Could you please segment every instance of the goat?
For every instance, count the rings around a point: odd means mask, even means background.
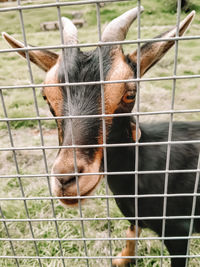
[[[59,151],[52,169],[52,185],[53,191],[63,204],[72,206],[78,203],[78,195],[83,196],[90,195],[100,182],[101,176],[97,174],[92,174],[103,170],[103,136],[102,119],[91,115],[102,114],[101,84],[77,85],[78,82],[85,82],[100,81],[99,57],[97,48],[88,52],[83,52],[76,46],[78,41],[77,29],[69,19],[62,17],[64,43],[71,46],[65,49],[63,55],[44,50],[28,50],[30,60],[46,72],[45,85],[42,94],[49,105],[52,113],[56,117],[72,115],[77,117],[70,121],[66,118],[57,118],[58,136],[60,146],[68,146]],[[166,171],[167,144],[145,146],[141,143],[154,142],[166,142],[168,139],[169,123],[141,124],[137,127],[133,116],[112,116],[112,114],[125,113],[130,113],[134,107],[136,92],[136,83],[128,80],[137,77],[137,64],[138,50],[125,55],[120,45],[105,45],[101,47],[104,80],[110,81],[104,85],[105,114],[110,115],[105,118],[106,128],[106,144],[134,143],[137,141],[139,145],[138,154],[138,170],[142,172],[138,174],[138,196],[144,196],[138,198],[138,229],[136,229],[134,219],[129,220],[131,225],[127,233],[127,237],[134,237],[140,233],[141,228],[150,228],[162,237],[162,222],[165,187],[165,173],[156,171]],[[166,216],[191,216],[193,198],[191,194],[195,189],[195,173],[187,171],[197,167],[199,151],[199,145],[192,143],[188,144],[172,144],[169,170],[183,170],[169,173],[167,193],[172,195],[167,198]],[[163,240],[171,256],[171,267],[185,266],[190,225],[190,219],[167,218],[165,222],[165,236],[170,238]],[[177,28],[175,27],[159,36],[163,40],[148,42],[140,47],[140,78],[156,63],[160,60],[173,45],[175,40],[169,38],[176,37]],[[107,164],[108,172],[135,171],[135,145],[130,146],[107,146]],[[102,42],[121,41],[125,39],[130,26],[137,17],[138,11],[143,11],[143,7],[129,10],[108,24],[102,35]],[[120,175],[108,175],[108,184],[114,195],[135,195],[135,174],[124,174]],[[200,122],[173,122],[172,141],[200,140]],[[116,202],[119,208],[126,217],[135,218],[135,198],[115,197]],[[183,35],[196,13],[192,11],[179,25],[179,36]],[[127,246],[119,256],[135,256],[135,239],[127,240]],[[3,36],[10,45],[15,48],[24,48],[24,44],[3,32]],[[113,265],[118,266],[129,265],[130,258],[113,259]],[[200,219],[194,219],[193,232],[200,232]],[[200,216],[200,200],[197,196],[195,214]],[[74,84],[69,86],[51,86],[52,83],[63,83],[67,81]],[[71,144],[78,145],[76,151],[76,169],[74,161],[74,152],[72,148],[68,148]],[[26,58],[25,50],[18,50],[19,54]],[[93,145],[97,147],[81,147],[81,145]],[[127,82],[115,83],[116,80],[125,80]],[[196,192],[200,192],[199,184]],[[73,174],[78,172],[78,178]],[[82,118],[78,115],[87,115]],[[191,196],[182,196],[189,193]],[[186,239],[180,239],[180,235]],[[72,136],[70,128],[73,133],[73,141]]]

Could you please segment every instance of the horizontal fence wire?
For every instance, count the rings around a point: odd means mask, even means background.
[[[115,258],[120,259],[138,259],[138,257],[139,256],[78,256],[74,257],[66,256],[45,256],[41,257],[33,256],[0,256],[0,258],[11,259],[86,259],[84,260],[91,259],[111,259]],[[200,255],[186,255],[188,256],[177,255],[175,256],[172,255],[168,256],[140,256],[139,258],[144,259],[157,259],[178,258],[200,258]]]
[[[178,238],[176,237],[147,237],[129,238],[128,237],[124,238],[116,237],[118,238],[111,237],[113,238],[64,238],[60,239],[56,238],[36,238],[32,239],[24,238],[1,238],[0,240],[3,241],[41,241],[49,241],[47,242],[56,241],[105,241],[109,240],[109,241],[128,240],[133,240],[137,241],[142,240],[174,240]],[[199,236],[191,236],[190,240],[191,239],[199,239]],[[179,240],[186,239],[189,237],[178,237]]]
[[[200,75],[188,75],[186,76],[171,76],[167,77],[151,78],[143,79],[145,78],[139,79],[128,79],[112,81],[102,81],[86,82],[80,83],[82,82],[76,83],[59,83],[47,84],[52,87],[61,86],[74,86],[89,85],[108,84],[122,83],[126,82],[126,83],[130,82],[145,81],[143,82],[154,81],[166,80],[183,79],[200,78]],[[0,89],[17,89],[23,88],[42,87],[46,87],[46,85],[42,84],[29,84],[31,85],[27,85],[9,86],[1,86]]]
[[[89,0],[87,1],[76,1],[62,2],[56,1],[56,3],[42,4],[35,5],[31,5],[27,6],[19,5],[17,7],[1,8],[0,12],[3,12],[27,9],[42,8],[54,7],[69,6],[79,5],[78,6],[89,4],[105,3],[120,2],[125,2],[128,0],[103,0],[97,1],[99,0],[92,1],[94,0]]]
[[[57,222],[66,221],[75,221],[79,222],[84,221],[94,221],[92,220],[101,221],[106,221],[110,220],[117,221],[127,220],[131,220],[135,219],[139,221],[140,220],[146,220],[144,219],[153,220],[162,220],[163,218],[163,216],[157,217],[156,216],[152,217],[137,217],[133,216],[135,217],[114,217],[92,218],[82,218],[64,219],[58,219],[60,218],[52,219],[47,219],[49,218],[41,219],[1,219],[2,222],[24,222],[39,222],[39,221],[43,222],[47,221],[48,222],[53,221],[51,222],[59,221]],[[164,219],[166,218],[170,220],[179,219],[181,220],[186,219],[199,219],[199,216],[172,216],[174,217],[166,216],[168,217],[164,217]],[[177,238],[178,240],[178,237]]]
[[[24,51],[45,50],[49,50],[67,48],[73,48],[78,47],[76,48],[93,47],[101,47],[111,45],[117,45],[134,44],[138,44],[144,43],[165,41],[172,40],[176,41],[179,40],[195,40],[200,38],[200,36],[194,36],[186,37],[188,36],[183,36],[181,37],[161,38],[142,39],[122,41],[115,41],[103,43],[103,42],[92,43],[88,43],[72,45],[67,45],[61,44],[63,45],[49,46],[41,46],[33,47],[25,46],[22,48],[2,49],[0,49],[0,53],[3,53],[12,52],[10,53]]]
[[[16,3],[0,4],[0,14],[5,15],[15,12],[18,16],[24,44],[23,48],[0,48],[0,58],[8,55],[12,56],[14,52],[25,52],[29,77],[27,82],[22,79],[13,84],[0,84],[0,94],[3,114],[0,118],[0,123],[7,128],[8,137],[7,142],[0,145],[0,154],[12,155],[12,163],[11,174],[0,173],[0,183],[6,188],[5,181],[13,192],[1,192],[0,197],[0,251],[0,266],[22,266],[26,265],[43,266],[44,260],[49,260],[45,266],[53,266],[52,260],[59,260],[60,266],[66,267],[72,264],[76,266],[112,266],[112,259],[124,259],[135,260],[136,266],[144,266],[146,260],[156,260],[160,266],[168,266],[170,258],[187,258],[186,266],[190,266],[191,259],[195,259],[194,267],[199,264],[200,253],[196,254],[191,250],[192,242],[198,242],[200,236],[192,234],[195,220],[200,220],[200,215],[195,214],[197,199],[200,195],[198,190],[200,167],[200,153],[197,168],[189,169],[170,169],[171,157],[171,151],[174,146],[188,145],[200,145],[198,137],[194,140],[173,140],[174,115],[185,115],[198,114],[200,109],[177,108],[175,97],[178,81],[199,80],[200,75],[188,72],[178,75],[180,43],[200,40],[200,35],[178,36],[181,13],[181,0],[177,0],[176,23],[177,29],[174,38],[146,38],[141,37],[142,28],[141,23],[142,15],[138,12],[137,23],[137,40],[112,41],[104,43],[102,40],[101,5],[109,6],[116,3],[127,4],[126,0],[55,1],[51,3],[42,2],[38,3],[17,0]],[[56,116],[56,121],[63,120],[69,122],[69,134],[72,140],[70,145],[46,144],[43,122],[55,120],[54,116],[41,114],[38,99],[38,91],[47,87],[37,79],[32,68],[29,51],[58,50],[64,59],[64,70],[65,82],[48,84],[49,87],[65,87],[68,100],[69,114],[64,116]],[[95,6],[96,20],[96,35],[98,35],[98,41],[65,45],[62,29],[61,15],[63,8],[78,7],[82,9]],[[102,49],[106,46],[115,46],[117,45],[136,45],[138,50],[137,59],[137,74],[134,78],[122,80],[107,81],[104,75]],[[52,8],[57,16],[59,27],[60,42],[56,45],[29,46],[27,42],[28,32],[23,14],[27,11],[41,10],[42,9]],[[173,61],[173,70],[171,75],[160,75],[153,77],[140,77],[140,61],[141,45],[149,43],[154,43],[171,40],[175,42]],[[69,82],[66,51],[71,48],[88,49],[97,47],[99,60],[100,80],[87,82]],[[124,113],[106,114],[105,101],[105,86],[129,83],[134,83],[137,87],[136,108],[130,113]],[[160,106],[158,111],[141,111],[141,86],[154,82],[162,82],[171,82],[172,87],[170,107],[164,110]],[[85,86],[98,85],[101,89],[101,114],[88,114],[74,115],[70,92],[71,88],[78,86],[81,91]],[[140,142],[138,133],[141,119],[146,116],[158,116],[163,115],[168,116],[168,136],[167,141],[153,142]],[[132,143],[107,143],[107,119],[128,118],[134,116],[136,121],[136,141]],[[89,118],[101,119],[103,136],[101,144],[77,144],[73,122],[77,120],[84,120]],[[107,160],[108,148],[135,147],[135,165],[133,171],[109,171]],[[18,116],[11,117],[8,112],[10,107],[5,93],[12,93],[21,89],[26,90],[31,89],[34,106],[30,117],[24,116]],[[166,165],[164,169],[158,170],[140,170],[139,153],[141,147],[164,146],[166,150]],[[77,162],[78,149],[103,149],[104,168],[95,172],[80,172]],[[62,149],[70,149],[73,153],[73,170],[69,173],[51,173],[47,155],[53,154]],[[15,131],[20,135],[20,130],[13,130],[11,123],[37,121],[38,139],[37,145],[28,145],[22,141],[20,145],[16,142]],[[171,174],[196,174],[194,192],[176,193],[168,193],[168,186]],[[112,194],[109,189],[107,176],[121,176],[123,175],[135,175],[134,194]],[[152,175],[154,174],[162,174],[164,178],[164,188],[162,194],[139,194],[140,175]],[[77,196],[54,196],[51,187],[51,179],[55,176],[59,178],[74,177],[76,181]],[[147,198],[163,199],[163,213],[159,216],[140,216],[137,202]],[[98,174],[104,178],[100,190],[97,195],[92,194],[83,196],[78,182],[80,175],[90,177]],[[185,197],[192,199],[191,213],[187,215],[176,214],[172,216],[167,214],[168,201],[173,198],[177,200]],[[187,220],[190,224],[190,229],[187,236],[166,236],[166,223],[172,220],[180,221]],[[140,221],[162,221],[161,236],[155,236],[151,233],[147,236],[139,236],[139,230]],[[188,240],[187,255],[168,255],[165,249],[164,244],[173,240]],[[124,216],[114,208],[114,200],[129,199],[135,207],[135,217]],[[37,162],[32,162],[31,166],[38,165],[35,172],[27,170],[30,165],[25,166],[22,171],[20,161],[25,153],[42,153]],[[124,246],[127,240],[136,242],[135,256],[121,256],[117,255],[116,243]],[[141,244],[146,241],[160,241],[156,256],[154,252],[141,255]],[[121,237],[121,228],[127,229],[126,220],[136,223],[136,237]],[[77,200],[78,206],[76,210],[60,207],[58,200]],[[35,196],[34,184],[38,178],[42,187]],[[98,215],[98,208],[93,208],[90,201],[94,201],[96,206],[103,203]],[[25,244],[29,250],[23,250],[15,244],[19,243]],[[145,1],[134,1],[135,6],[145,5]],[[85,209],[82,200],[90,200]],[[46,241],[50,244],[45,252]],[[16,212],[16,201],[20,211]],[[39,211],[37,205],[44,205]],[[44,164],[43,172],[39,167]],[[26,242],[31,243],[30,249]],[[4,31],[2,24],[0,31]],[[96,247],[99,242],[103,244]],[[33,193],[29,188],[33,187]],[[11,180],[15,181],[13,186]]]

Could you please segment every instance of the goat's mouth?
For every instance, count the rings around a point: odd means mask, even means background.
[[[77,177],[73,176],[67,179],[65,183],[61,182],[60,182],[62,178],[58,177],[52,177],[52,188],[54,193],[64,205],[72,206],[77,205],[79,201],[79,196],[84,197],[80,199],[81,202],[85,200],[84,196],[92,195],[91,194],[95,189],[99,183],[101,179],[102,175],[82,175]]]

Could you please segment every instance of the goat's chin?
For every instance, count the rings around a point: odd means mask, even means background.
[[[52,187],[53,194],[57,197],[59,197],[60,202],[65,206],[77,206],[79,202],[79,198],[76,198],[79,194],[77,194],[77,185],[75,180],[74,182],[69,184],[62,186],[59,181],[56,177],[52,177],[51,185]],[[95,175],[93,176],[81,176],[78,178],[79,188],[80,196],[82,197],[91,195],[94,191],[98,185],[102,177],[101,175]],[[81,202],[85,202],[87,200],[83,198],[80,199]],[[69,197],[67,198],[61,199],[63,198],[61,197]],[[70,198],[70,197],[74,197],[74,198]]]

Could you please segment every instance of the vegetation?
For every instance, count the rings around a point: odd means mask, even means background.
[[[37,177],[29,178],[25,176],[29,174],[35,175],[49,172],[56,155],[55,149],[49,149],[45,151],[48,165],[46,170],[42,149],[36,150],[16,150],[16,155],[18,166],[17,171],[12,151],[0,151],[1,158],[0,167],[0,175],[10,175],[10,178],[0,178],[1,193],[0,198],[14,197],[18,198],[22,196],[20,182],[23,186],[25,196],[30,198],[49,197],[48,177]],[[49,110],[40,93],[40,87],[26,89],[3,89],[2,91],[9,118],[22,118],[27,117],[34,118],[37,114],[33,96],[35,92],[40,116],[51,116]],[[146,0],[142,1],[145,10],[141,17],[141,38],[151,38],[168,29],[176,23],[176,16],[166,1],[162,0]],[[42,8],[40,9],[28,9],[23,11],[24,24],[28,43],[35,45],[60,45],[59,31],[44,32],[40,31],[40,22],[57,20],[58,14],[56,8]],[[140,111],[155,111],[171,109],[171,101],[173,81],[168,81],[141,82],[140,99]],[[26,61],[14,53],[0,53],[0,86],[21,85],[26,85],[31,82]],[[57,238],[56,228],[54,220],[44,221],[31,222],[35,238],[43,239],[35,242],[40,256],[60,256],[60,246],[58,241],[46,241],[44,239]],[[177,75],[194,75],[200,73],[199,56],[200,39],[178,42],[178,62]],[[199,87],[199,79],[180,79],[176,81],[175,105],[173,109],[198,109],[200,101]],[[59,237],[65,239],[82,238],[81,221],[67,221],[67,219],[80,218],[79,209],[63,208],[56,199],[53,203],[56,217],[63,220],[58,221]],[[15,147],[22,147],[41,146],[41,142],[39,130],[38,121],[31,120],[10,122]],[[83,222],[86,238],[103,238],[108,237],[108,224],[111,230],[111,237],[125,237],[125,231],[129,224],[126,220],[92,220]],[[79,31],[79,38],[81,43],[98,41],[96,14],[96,6],[92,4],[81,7],[86,24]],[[19,14],[16,10],[7,12],[1,12],[0,21],[0,31],[5,31],[23,41]],[[27,200],[28,216],[33,219],[54,219],[51,200]],[[5,219],[27,219],[27,214],[23,200],[10,200],[1,202],[1,208]],[[110,3],[101,8],[101,23],[105,24],[118,15],[136,5],[137,0],[126,2]],[[107,217],[107,204],[105,199],[95,199],[88,201],[82,208],[84,218],[100,218]],[[148,77],[164,77],[173,75],[174,63],[174,50],[172,49],[159,64],[149,72]],[[17,239],[32,238],[29,222],[13,221],[6,223],[10,236]],[[61,245],[64,255],[70,257],[85,256],[84,241],[62,241]],[[87,252],[89,256],[110,256],[109,241],[93,241],[86,241]],[[158,240],[138,242],[138,254],[142,256],[153,255],[160,255],[161,244]],[[57,144],[57,133],[54,121],[42,121],[44,144],[52,146]],[[37,256],[34,241],[24,241],[20,240],[13,242],[15,253],[22,256]],[[0,147],[11,147],[6,122],[0,122]],[[198,13],[187,35],[199,36],[199,11],[198,0],[191,1]],[[174,115],[175,120],[199,120],[200,116],[198,112],[192,113],[182,113]],[[41,84],[46,75],[31,64],[34,83]],[[159,259],[138,259],[138,266],[156,267],[160,265]],[[0,255],[12,255],[9,241],[1,241],[0,246]],[[141,121],[168,120],[170,115],[144,116],[139,117]],[[62,259],[42,259],[42,266],[62,266]],[[112,199],[109,202],[110,217],[122,217],[120,213]],[[67,266],[86,266],[86,260],[68,259],[64,261]],[[89,262],[90,266],[109,266],[109,260],[103,259],[91,259]],[[71,17],[71,11],[80,10],[79,6],[61,7],[61,15]],[[38,266],[38,259],[19,259],[20,266]],[[119,240],[112,243],[112,252],[115,256],[124,245],[124,241]],[[199,240],[191,240],[191,254],[199,254]],[[0,266],[15,266],[15,261],[11,259],[0,259]],[[136,22],[128,34],[128,39],[137,39]],[[0,222],[0,238],[7,238],[4,222]],[[105,195],[105,179],[95,194],[100,195]],[[0,8],[15,6],[16,2],[0,3]],[[155,234],[145,229],[142,233],[142,237],[151,237]],[[127,45],[123,47],[127,52],[136,49],[136,45]],[[0,49],[7,49],[8,47],[4,40],[0,37]],[[200,260],[195,258],[190,263],[191,267],[200,265]],[[0,118],[5,118],[3,107],[0,103]],[[163,266],[169,266],[169,259],[163,260]],[[55,2],[38,0],[36,4]],[[15,177],[16,173],[24,176],[20,179]],[[21,2],[27,5],[36,3]],[[165,249],[163,255],[169,255]],[[184,11],[181,17],[185,16]]]

